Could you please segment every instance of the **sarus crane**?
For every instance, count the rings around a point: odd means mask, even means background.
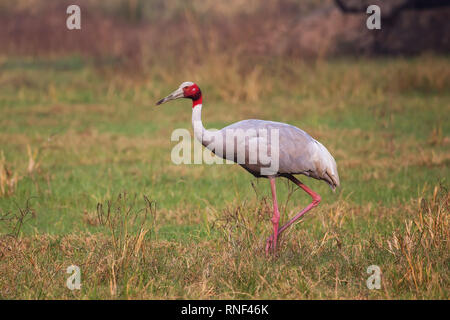
[[[206,130],[201,121],[202,95],[200,88],[194,82],[183,82],[178,89],[156,103],[158,105],[180,98],[187,98],[192,100],[192,122],[195,138],[216,155],[224,159],[236,162],[257,178],[268,178],[270,182],[273,204],[273,215],[271,220],[273,225],[273,234],[267,239],[265,249],[266,255],[276,251],[277,240],[280,234],[307,212],[318,205],[321,200],[321,196],[309,188],[293,175],[299,174],[325,181],[333,190],[340,185],[339,177],[335,160],[324,146],[304,131],[294,126],[279,122],[252,119],[240,121],[230,125],[220,130]],[[292,218],[285,224],[279,227],[280,215],[277,202],[275,178],[284,176],[302,189],[312,198],[312,202]]]

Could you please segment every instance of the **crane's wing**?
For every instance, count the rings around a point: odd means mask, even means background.
[[[256,176],[261,176],[260,172],[264,165],[264,161],[260,161],[258,154],[256,163],[251,161],[254,152],[253,151],[252,145],[265,145],[268,151],[271,155],[277,149],[279,156],[278,171],[275,173],[279,175],[286,174],[302,174],[325,181],[334,189],[340,184],[336,163],[333,157],[323,145],[314,139],[304,131],[294,126],[288,124],[277,122],[251,119],[241,121],[230,125],[220,130],[218,133],[223,136],[222,145],[215,145],[213,151],[218,155],[229,160],[237,162],[247,170]],[[235,139],[236,145],[233,151],[226,153],[226,136],[231,134],[237,136],[245,133],[246,139],[239,142]],[[278,147],[275,145],[270,133],[274,128],[278,133]],[[238,151],[242,146],[245,150],[245,160],[238,161]],[[261,134],[265,132],[270,132],[267,134]]]

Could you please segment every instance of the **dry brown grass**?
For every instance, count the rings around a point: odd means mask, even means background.
[[[391,239],[387,241],[389,251],[402,266],[407,265],[406,271],[403,277],[397,280],[399,285],[404,281],[409,282],[409,286],[414,286],[418,293],[420,287],[425,287],[426,292],[437,288],[444,293],[447,289],[448,276],[434,271],[436,267],[435,255],[438,251],[444,254],[443,259],[448,262],[450,249],[449,241],[450,237],[449,214],[450,210],[450,194],[447,189],[441,186],[436,186],[431,199],[418,198],[416,202],[417,208],[415,213],[416,217],[405,221],[404,232],[394,231]]]
[[[18,183],[25,177],[30,177],[38,190],[39,190],[39,185],[36,180],[36,175],[44,175],[40,168],[42,154],[49,146],[51,140],[51,136],[47,141],[45,141],[35,148],[31,147],[29,143],[26,146],[26,156],[22,157],[27,161],[26,167],[22,169],[24,162],[15,167],[7,163],[3,150],[0,150],[0,197],[11,196],[13,195],[17,188]],[[48,175],[46,175],[47,181],[48,179]]]
[[[99,204],[98,221],[110,230],[109,235],[74,234],[62,236],[38,235],[22,238],[1,237],[0,246],[0,271],[9,276],[0,278],[0,296],[12,298],[150,298],[189,298],[194,299],[225,298],[289,298],[293,299],[310,298],[404,298],[445,297],[448,289],[449,229],[449,193],[443,186],[436,186],[431,198],[419,198],[409,204],[392,209],[386,208],[385,213],[375,212],[369,207],[352,207],[343,201],[318,210],[314,224],[303,222],[301,227],[282,236],[280,250],[277,258],[267,260],[264,256],[263,247],[265,230],[263,222],[271,216],[267,201],[230,205],[211,227],[222,235],[216,240],[183,243],[158,240],[150,235],[154,228],[146,223],[145,214],[155,215],[150,202],[142,212],[134,207],[135,200],[124,194],[104,207]],[[396,229],[390,233],[365,235],[352,232],[347,228],[349,224],[368,219],[374,226],[389,223],[396,214],[406,215],[412,217],[405,221],[404,227]],[[369,291],[365,286],[365,269],[373,260],[377,260],[383,273],[382,290]],[[72,264],[80,266],[82,274],[82,291],[71,291],[65,287],[65,269]],[[306,230],[307,225],[318,231],[317,235]],[[144,218],[139,223],[136,217]]]
[[[12,195],[15,191],[19,178],[17,172],[12,172],[10,168],[8,168],[3,150],[1,150],[0,157],[0,196],[2,197]]]

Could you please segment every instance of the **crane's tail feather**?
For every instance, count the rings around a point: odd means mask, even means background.
[[[340,181],[338,173],[337,168],[336,162],[334,158],[329,152],[321,143],[316,141],[317,142],[316,146],[318,146],[318,157],[320,160],[318,161],[319,165],[318,167],[320,172],[319,177],[327,182],[330,186],[333,191],[335,191],[336,187],[340,186]]]
[[[329,169],[326,170],[326,174],[328,178],[326,180],[330,186],[333,191],[334,193],[336,189],[336,188],[340,186],[340,184],[339,177],[331,172],[330,171]]]

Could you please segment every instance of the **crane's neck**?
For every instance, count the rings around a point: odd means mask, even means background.
[[[203,137],[204,133],[206,130],[203,125],[201,117],[202,106],[201,102],[197,104],[195,103],[197,102],[193,101],[192,118],[192,126],[194,131],[194,135],[197,140],[203,144]]]
[[[206,147],[211,148],[211,143],[210,138],[208,139],[207,137],[212,137],[213,133],[205,129],[203,125],[201,117],[202,106],[201,97],[199,102],[193,101],[192,120],[192,124],[195,138],[200,142]]]

